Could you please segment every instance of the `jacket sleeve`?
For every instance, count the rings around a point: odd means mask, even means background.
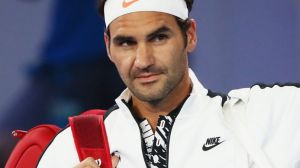
[[[277,84],[272,86],[262,85],[255,85],[249,90],[248,94],[246,111],[247,125],[252,134],[255,141],[259,143],[264,151],[271,161],[276,167],[286,167],[295,168],[300,167],[300,95],[300,84],[295,84],[281,85]]]

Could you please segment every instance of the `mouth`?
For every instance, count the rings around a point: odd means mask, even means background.
[[[137,80],[142,84],[148,84],[156,82],[158,79],[159,81],[159,75],[160,77],[161,73],[146,73],[142,74],[138,74],[140,75],[136,76],[136,80]]]

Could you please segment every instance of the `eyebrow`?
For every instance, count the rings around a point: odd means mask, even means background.
[[[158,34],[168,32],[172,32],[171,29],[165,26],[163,26],[155,30],[149,34],[148,34],[146,38],[149,39],[153,38],[154,37]],[[121,35],[117,35],[117,36],[113,38],[113,43],[117,44],[124,41],[135,41],[135,38],[131,36]]]

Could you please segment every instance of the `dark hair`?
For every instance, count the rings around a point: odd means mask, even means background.
[[[186,33],[189,28],[191,24],[190,19],[188,19],[184,20],[180,18],[175,16],[176,21],[179,27],[184,38],[184,43],[186,47],[187,43],[187,35]],[[104,18],[104,8],[105,2],[108,0],[98,0],[98,13]],[[194,0],[185,0],[189,13],[191,12]],[[106,29],[106,33],[110,39],[110,33],[109,29]]]

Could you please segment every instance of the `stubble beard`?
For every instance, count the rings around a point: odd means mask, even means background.
[[[149,88],[146,92],[145,89],[146,88],[140,88],[140,86],[135,86],[135,85],[131,83],[127,85],[129,90],[133,93],[132,94],[140,100],[154,105],[159,103],[160,102],[170,94],[179,84],[183,79],[184,75],[184,70],[181,70],[174,74],[167,77],[165,81],[162,81],[162,85],[161,83],[160,86],[155,86],[158,88],[152,89],[150,87],[150,91],[151,89],[152,91],[149,95]]]

